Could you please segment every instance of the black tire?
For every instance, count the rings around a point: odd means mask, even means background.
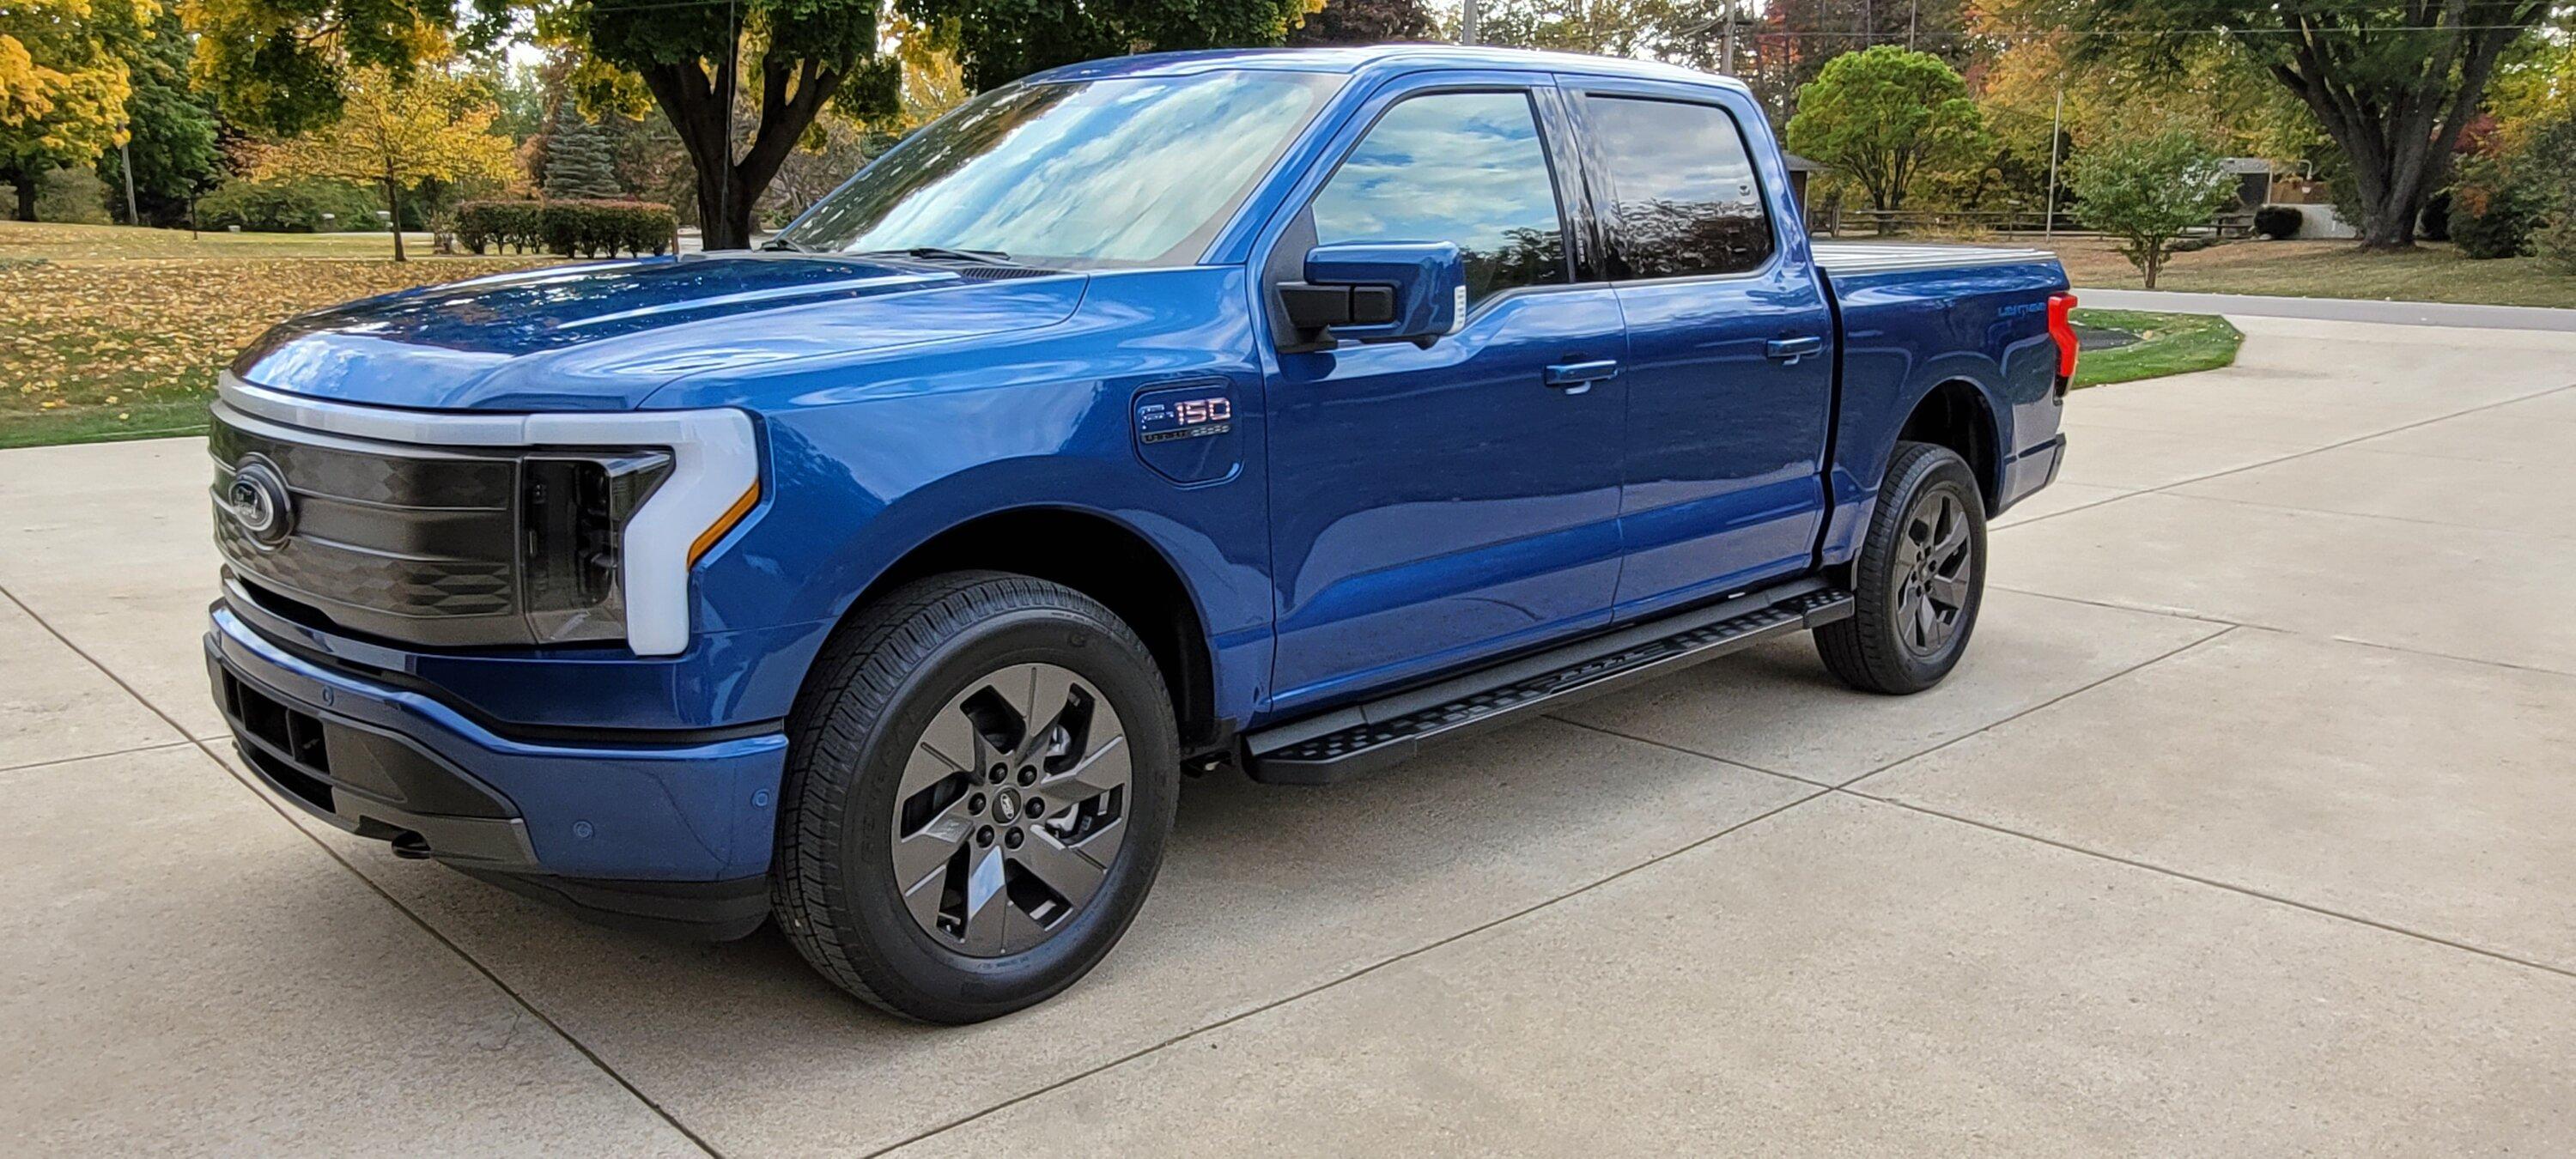
[[[1159,868],[1177,804],[1178,747],[1170,697],[1149,650],[1122,621],[1095,601],[1062,585],[998,572],[964,572],[908,583],[864,609],[824,648],[789,720],[790,747],[772,882],[772,910],[793,944],[822,974],[864,1001],[909,1018],[952,1024],[989,1019],[1035,1004],[1069,987],[1100,962],[1134,918]],[[1029,919],[1010,928],[1039,940],[1023,949],[971,954],[962,916],[953,938],[908,903],[896,877],[897,846],[912,843],[898,828],[934,790],[905,795],[907,767],[934,751],[927,731],[960,710],[958,698],[988,695],[1004,671],[1068,671],[1078,682],[1067,704],[1080,705],[1094,688],[1112,711],[1109,728],[1123,727],[1130,778],[1117,802],[1124,831],[1093,891],[1041,930]],[[988,786],[972,780],[987,756],[965,775],[976,812],[964,813],[966,788],[933,803],[942,821],[961,816],[972,832],[938,870],[941,891],[976,889],[971,859],[1001,847],[976,844],[1003,820],[1001,837],[1039,852],[1036,815],[1003,817],[1001,799],[1025,767]],[[982,887],[988,903],[1013,907],[1030,872],[996,864],[992,881],[1015,872],[1010,890]],[[986,750],[987,717],[975,717],[973,745],[1007,766],[1022,759],[1005,746]],[[1053,824],[1090,828],[1092,815],[1068,818],[1060,805]],[[965,905],[963,893],[945,892],[949,905]]]
[[[1983,502],[1972,470],[1954,451],[1934,444],[1899,442],[1893,454],[1864,545],[1854,567],[1856,614],[1814,632],[1821,659],[1832,674],[1855,690],[1894,695],[1913,694],[1935,686],[1956,666],[1968,645],[1982,600],[1987,552]],[[1946,540],[1944,520],[1955,516],[1963,553],[1951,568],[1942,565],[1951,555],[1927,560],[1929,547]],[[1933,624],[1947,631],[1925,631],[1922,607],[1929,604]],[[1923,529],[1927,513],[1934,527],[1928,544]],[[1931,593],[1949,592],[1947,601]]]

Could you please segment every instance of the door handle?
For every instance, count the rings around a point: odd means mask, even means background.
[[[1579,393],[1589,388],[1591,383],[1615,377],[1619,371],[1619,363],[1615,360],[1595,360],[1546,366],[1542,379],[1549,388],[1569,389],[1568,393]]]
[[[1766,354],[1769,358],[1793,363],[1806,356],[1820,354],[1824,348],[1823,337],[1810,335],[1799,337],[1769,340],[1766,347]]]

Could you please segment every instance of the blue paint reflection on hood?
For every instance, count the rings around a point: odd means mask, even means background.
[[[308,313],[275,327],[236,359],[232,370],[248,382],[280,390],[353,402],[417,408],[513,411],[633,409],[664,384],[680,377],[818,355],[881,349],[1050,325],[1071,315],[1087,278],[1078,274],[986,281],[925,264],[763,252],[648,259],[541,269],[409,290]]]

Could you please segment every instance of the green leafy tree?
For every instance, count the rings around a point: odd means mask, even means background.
[[[877,55],[878,0],[499,0],[196,0],[200,78],[222,96],[222,109],[246,124],[274,131],[295,131],[330,122],[339,105],[343,79],[353,70],[377,66],[398,78],[447,53],[451,37],[478,48],[514,35],[531,12],[537,41],[580,53],[575,85],[593,109],[629,113],[657,104],[689,157],[700,221],[710,249],[747,245],[752,208],[780,164],[828,103],[860,116],[894,107],[896,68]],[[728,114],[729,108],[756,115],[747,145]]]
[[[2066,166],[2066,179],[2077,200],[2076,213],[2080,221],[2119,239],[2121,252],[2142,272],[2146,288],[2153,289],[2177,238],[2190,228],[2207,224],[2233,197],[2234,182],[2215,151],[2190,130],[2167,128],[2150,133],[2116,137],[2082,148]]]
[[[1280,45],[1300,17],[1322,6],[1322,0],[1104,0],[1079,4],[1061,0],[894,0],[900,13],[951,38],[969,85],[980,91],[1053,66],[1142,51]]]
[[[2505,49],[2549,17],[2548,0],[2068,0],[2069,23],[2113,34],[2086,39],[2088,54],[2115,55],[2174,72],[2213,29],[2305,105],[2346,158],[2361,212],[2360,237],[2366,249],[2411,248],[2425,201],[2442,188],[2462,132],[2474,117]]]
[[[338,120],[261,151],[254,168],[259,178],[318,178],[376,184],[383,191],[393,228],[394,261],[406,261],[402,231],[405,189],[425,181],[503,183],[519,174],[510,140],[489,130],[498,113],[479,86],[432,69],[419,69],[406,81],[387,68],[371,67],[351,72]]]
[[[617,199],[626,195],[617,178],[614,144],[603,130],[574,114],[566,116],[549,140],[542,188],[546,197],[556,199]]]
[[[1297,46],[1359,45],[1430,40],[1437,35],[1435,20],[1422,0],[1331,0],[1322,9],[1305,17],[1288,35],[1287,43]]]
[[[451,34],[475,48],[509,37],[531,11],[538,42],[581,52],[575,86],[591,110],[639,113],[649,98],[688,155],[698,219],[709,249],[748,245],[753,213],[790,152],[803,144],[827,106],[865,123],[898,119],[917,102],[906,67],[881,51],[882,0],[343,0],[194,0],[201,39],[197,68],[202,80],[222,95],[225,114],[271,131],[293,131],[328,122],[338,105],[341,78],[352,68],[378,66],[399,75],[445,53]],[[994,86],[1043,67],[1149,49],[1279,44],[1296,18],[1321,0],[1127,0],[1074,4],[1059,0],[894,0],[892,13],[936,32],[974,89]]]
[[[552,30],[586,46],[592,66],[579,80],[591,107],[615,107],[624,78],[631,76],[661,109],[692,161],[698,216],[707,249],[738,248],[749,244],[753,211],[782,165],[828,105],[855,117],[884,116],[896,109],[900,69],[891,57],[878,54],[880,10],[875,0],[744,0],[738,8],[717,4],[676,5],[656,0],[591,0],[564,8],[557,22],[540,19],[540,32]],[[745,147],[727,109],[755,116]]]
[[[1990,148],[1981,113],[1969,99],[1965,82],[1949,65],[1931,54],[1882,45],[1836,58],[1799,91],[1798,111],[1787,126],[1787,148],[1833,167],[1863,188],[1875,210],[1898,211],[1918,179],[1928,172],[1977,163]]]
[[[98,174],[109,186],[121,211],[125,157],[132,157],[135,193],[145,219],[165,223],[180,220],[190,197],[212,188],[220,175],[217,121],[208,103],[191,88],[187,71],[193,47],[175,10],[165,9],[150,23],[147,36],[133,42],[125,53],[132,91],[124,106],[131,137],[123,151],[103,150]]]
[[[46,174],[55,169],[87,167],[124,139],[124,107],[132,89],[127,54],[156,10],[142,0],[6,0],[0,3],[0,181],[16,188],[15,216],[33,221]]]

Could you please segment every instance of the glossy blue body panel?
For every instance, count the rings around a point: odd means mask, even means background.
[[[288,626],[294,655],[220,613],[209,646],[223,662],[299,700],[331,685],[332,712],[404,735],[503,789],[539,823],[617,816],[612,840],[538,840],[548,870],[585,876],[711,880],[761,869],[774,817],[752,795],[777,783],[784,716],[831,629],[890,571],[931,539],[996,513],[1054,509],[1114,527],[1149,546],[1180,580],[1206,638],[1209,704],[1221,724],[1247,730],[1850,557],[1898,428],[1925,394],[1951,380],[1971,383],[1994,415],[2004,502],[2046,482],[2056,466],[2055,354],[2038,304],[2065,282],[2053,263],[1825,279],[1814,269],[1769,129],[1741,85],[1660,65],[1532,53],[1394,45],[1390,48],[1169,54],[1077,65],[1036,79],[1254,67],[1348,76],[1193,265],[985,280],[926,263],[763,253],[581,265],[387,296],[295,319],[243,355],[236,372],[272,389],[360,403],[434,410],[742,409],[755,417],[766,469],[759,505],[695,569],[692,647],[676,657],[639,658],[616,647],[428,654]],[[1595,279],[1497,294],[1427,348],[1400,341],[1280,353],[1261,276],[1300,210],[1380,109],[1409,93],[1450,86],[1529,88],[1552,135],[1570,131],[1557,86],[1625,87],[1723,104],[1746,129],[1779,236],[1771,265],[1742,277],[1615,285]],[[555,747],[504,738],[511,725],[730,734],[677,748]],[[1221,436],[1149,446],[1139,432],[1159,401],[1220,399],[1230,414]],[[1550,147],[1579,249],[1599,240],[1574,155]],[[1771,342],[1814,337],[1821,350],[1775,359]],[[427,691],[364,679],[367,670],[396,673]]]
[[[2035,453],[2053,457],[2063,400],[2055,388],[2056,349],[2047,331],[2044,302],[2068,287],[2062,268],[2051,263],[1973,266],[1946,270],[1848,275],[1828,279],[1840,316],[1841,387],[1831,484],[1834,504],[1820,553],[1827,564],[1848,560],[1857,550],[1903,421],[1928,394],[1948,381],[1974,385],[1993,422],[2003,479],[1986,481],[1995,487],[1998,513],[2050,480],[2054,472],[2009,469]]]

